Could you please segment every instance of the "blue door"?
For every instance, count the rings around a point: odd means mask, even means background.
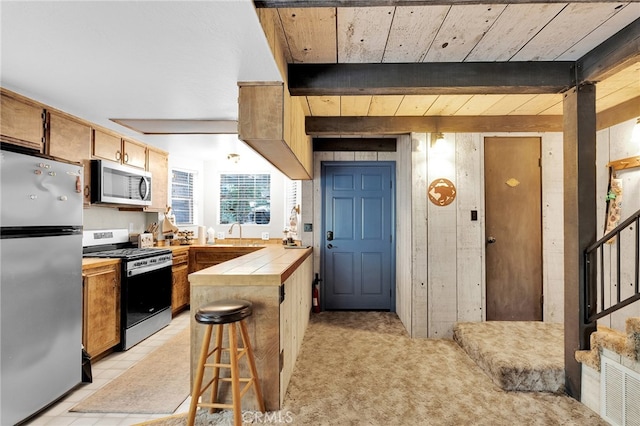
[[[394,260],[393,239],[394,188],[395,164],[386,162],[324,163],[322,172],[324,197],[323,242],[322,255],[324,268],[323,287],[323,307],[328,310],[346,310],[350,309],[373,310],[394,310],[393,282],[395,275],[393,265]]]

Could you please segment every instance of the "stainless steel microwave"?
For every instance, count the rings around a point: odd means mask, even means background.
[[[92,203],[101,203],[127,205],[147,206],[151,204],[151,199],[152,177],[151,173],[146,171],[109,161],[101,160],[91,160],[91,199]]]

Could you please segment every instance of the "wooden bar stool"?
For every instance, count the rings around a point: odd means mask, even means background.
[[[265,413],[265,408],[250,340],[244,319],[252,315],[252,303],[245,300],[228,299],[214,302],[201,307],[196,311],[195,318],[197,322],[206,326],[194,382],[187,425],[194,425],[197,407],[209,408],[213,412],[215,408],[222,408],[233,409],[234,425],[238,426],[242,424],[241,413],[241,397],[253,386],[260,411]],[[218,388],[221,381],[230,382],[232,393],[232,404],[227,404],[217,401]],[[250,372],[250,378],[240,378],[239,373],[238,363],[242,356],[246,356]],[[213,369],[213,377],[203,388],[202,384],[206,366]],[[229,342],[229,348],[222,347],[224,327],[227,323]],[[211,397],[209,402],[199,401],[200,396],[211,386]],[[230,368],[230,378],[220,377],[220,368]],[[214,324],[216,328],[215,347],[209,351]],[[236,323],[240,324],[242,347],[238,346]],[[229,363],[221,363],[221,355],[223,351],[229,352]],[[240,383],[246,384],[240,390]],[[213,363],[208,361],[213,355]]]

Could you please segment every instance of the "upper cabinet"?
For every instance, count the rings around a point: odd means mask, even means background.
[[[63,159],[81,163],[84,167],[84,182],[83,186],[84,200],[84,204],[88,206],[91,202],[90,191],[90,176],[91,140],[91,127],[85,123],[56,112],[48,112],[48,133],[47,154]]]
[[[305,121],[304,112],[298,98],[291,97],[284,83],[263,82],[239,83],[239,102],[238,137],[249,145],[288,177],[295,180],[307,180],[313,177],[313,165],[311,139],[305,132]]]
[[[123,158],[122,163],[135,167],[146,169],[147,146],[141,143],[126,139],[123,139]]]
[[[147,164],[148,165],[147,169],[152,175],[152,186],[151,190],[152,198],[152,204],[145,210],[152,211],[156,211],[165,212],[168,201],[168,197],[167,193],[168,189],[168,153],[152,147],[148,147],[147,150],[148,155]]]
[[[91,127],[84,123],[51,111],[48,115],[48,154],[57,157],[72,161],[80,162],[90,158],[91,154]]]
[[[105,132],[94,128],[93,153],[94,157],[116,162],[143,169],[146,169],[146,145],[130,140],[122,138],[114,134]]]
[[[23,146],[60,159],[79,163],[84,166],[84,180],[83,187],[85,208],[91,204],[91,159],[103,159],[149,171],[152,175],[152,206],[143,207],[145,211],[165,212],[168,201],[168,153],[156,148],[131,139],[125,138],[117,133],[105,128],[95,126],[89,122],[0,87],[1,106],[0,111],[0,140],[10,144]],[[130,210],[130,206],[119,206]]]
[[[44,108],[34,103],[31,103],[3,89],[0,95],[1,102],[0,109],[0,136],[3,141],[13,144],[35,149],[40,152],[44,152],[45,134],[45,115]]]

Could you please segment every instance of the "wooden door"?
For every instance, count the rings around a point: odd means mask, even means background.
[[[324,229],[322,255],[324,261],[323,304],[325,309],[347,309],[392,310],[393,291],[393,248],[392,239],[393,195],[392,191],[394,174],[392,165],[381,163],[370,163],[366,165],[355,163],[338,164],[323,166],[324,204]]]
[[[83,345],[91,357],[98,355],[120,343],[120,264],[115,264],[107,266],[87,269],[83,271],[84,298],[83,319]]]
[[[173,250],[172,282],[172,316],[174,316],[185,308],[189,303],[190,286],[188,281],[189,267],[188,262],[189,256],[188,247],[184,250]]]
[[[166,152],[150,148],[148,148],[148,159],[147,163],[148,167],[148,171],[152,173],[152,184],[151,190],[152,192],[151,205],[144,210],[151,211],[159,211],[164,212],[168,204],[168,155]]]
[[[78,162],[83,164],[83,203],[86,207],[91,204],[90,189],[91,170],[90,169],[91,147],[91,129],[89,125],[79,122],[61,114],[50,112],[48,119],[49,123],[47,151],[49,155],[63,159]]]
[[[123,152],[122,163],[130,166],[139,168],[146,169],[146,160],[147,152],[146,145],[136,142],[131,140],[123,139]]]
[[[122,159],[122,141],[120,137],[114,134],[107,133],[97,129],[93,129],[93,156],[99,158],[120,163]]]
[[[0,97],[0,138],[4,141],[29,148],[35,149],[42,153],[44,145],[44,131],[45,127],[44,110],[42,107],[26,103],[9,96],[3,92]]]
[[[485,137],[485,200],[486,222],[485,234],[487,239],[486,250],[486,320],[542,320],[542,247],[541,198],[540,142],[538,137]]]

